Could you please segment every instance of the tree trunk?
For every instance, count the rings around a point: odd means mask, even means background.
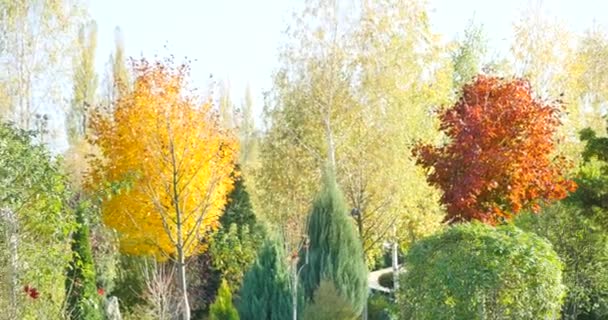
[[[180,293],[182,297],[182,313],[181,320],[190,320],[191,316],[190,311],[190,307],[188,297],[187,285],[186,274],[186,267],[184,255],[183,250],[179,249],[178,252],[178,284],[180,289]]]
[[[297,298],[298,282],[297,263],[295,263],[293,269],[293,278],[292,299],[292,320],[297,320]]]
[[[393,288],[395,295],[399,289],[399,285],[398,266],[398,243],[396,235],[396,225],[394,228],[395,236],[393,244],[392,252],[392,256],[393,278]]]

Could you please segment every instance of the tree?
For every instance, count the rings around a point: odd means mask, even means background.
[[[239,163],[246,168],[248,167],[257,160],[257,148],[258,138],[256,134],[256,128],[254,118],[254,113],[253,98],[250,86],[248,85],[245,92],[244,100],[242,104],[242,108],[239,119],[239,125],[240,151]]]
[[[126,64],[126,60],[124,36],[120,27],[117,26],[114,31],[115,43],[115,50],[114,54],[111,58],[112,82],[115,95],[112,100],[118,100],[122,96],[128,94],[131,88],[128,70]]]
[[[437,137],[436,121],[427,115],[432,105],[447,103],[451,91],[452,69],[435,35],[430,30],[425,7],[421,1],[358,1],[351,3],[335,1],[308,1],[302,12],[296,16],[285,47],[280,53],[280,66],[273,78],[273,88],[266,97],[264,114],[268,131],[261,141],[260,156],[261,167],[255,173],[256,187],[253,191],[254,206],[270,221],[276,221],[284,230],[290,247],[295,249],[305,229],[307,216],[326,162],[334,163],[336,176],[348,202],[348,207],[357,211],[356,219],[366,256],[371,260],[377,256],[394,225],[399,225],[399,239],[405,246],[416,238],[439,229],[443,213],[437,202],[439,195],[437,190],[428,186],[424,175],[411,156],[395,157],[406,152],[415,140],[431,141]]]
[[[97,87],[97,76],[95,72],[95,52],[97,45],[97,27],[96,22],[92,21],[87,24],[80,27],[78,42],[79,55],[76,56],[73,63],[74,67],[73,85],[74,95],[72,99],[71,107],[66,116],[66,126],[69,143],[73,145],[80,141],[84,136],[87,125],[86,122],[86,114],[89,107],[95,105],[95,98]]]
[[[114,52],[109,57],[106,67],[106,71],[103,78],[102,105],[107,109],[106,111],[110,113],[112,112],[114,103],[122,96],[129,93],[132,86],[126,59],[124,35],[120,27],[116,26],[114,30]]]
[[[604,230],[608,230],[608,191],[606,187],[608,180],[606,173],[608,170],[608,137],[602,136],[597,136],[596,132],[589,128],[582,130],[580,136],[585,145],[582,154],[584,161],[578,180],[580,187],[577,191],[568,201],[583,209],[586,215],[593,218]]]
[[[353,309],[349,301],[343,298],[330,281],[322,280],[314,295],[313,299],[310,304],[308,304],[304,310],[303,317],[304,320],[353,320],[357,318],[357,315]]]
[[[83,1],[45,0],[27,0],[21,1],[1,0],[0,4],[3,16],[0,31],[2,35],[2,51],[0,55],[0,90],[1,112],[3,120],[14,121],[20,128],[28,130],[35,128],[36,116],[50,111],[62,111],[63,103],[68,97],[63,96],[64,85],[69,82],[70,71],[69,64],[76,51],[77,28],[86,12]]]
[[[220,121],[220,124],[223,129],[229,130],[233,130],[235,127],[235,121],[234,116],[235,114],[234,105],[232,101],[230,89],[230,84],[227,80],[226,82],[220,82],[219,98],[218,105]]]
[[[255,262],[245,275],[240,293],[240,298],[237,306],[241,320],[282,320],[289,319],[291,315],[291,303],[286,266],[286,258],[282,250],[275,240],[267,239],[261,249]]]
[[[566,22],[553,18],[542,1],[534,1],[521,10],[520,18],[513,25],[513,42],[511,47],[512,61],[511,67],[512,73],[518,77],[528,79],[533,92],[540,98],[559,97],[568,103],[564,105],[564,111],[560,116],[564,125],[559,128],[556,133],[560,140],[557,148],[560,153],[571,161],[577,162],[580,154],[580,144],[576,137],[578,132],[588,125],[584,123],[589,119],[580,100],[579,85],[580,73],[585,68],[583,64],[585,60],[578,57],[573,45],[577,42],[571,31],[566,28]]]
[[[163,61],[148,62],[144,59],[133,62],[133,71],[137,75],[133,90],[117,101],[114,112],[110,115],[99,113],[93,118],[92,125],[93,135],[92,142],[102,150],[104,158],[96,160],[90,182],[91,186],[109,184],[114,189],[102,203],[102,211],[105,224],[117,230],[119,234],[121,249],[125,253],[139,255],[151,255],[161,260],[171,259],[177,266],[178,287],[182,295],[182,315],[186,320],[190,318],[188,302],[186,274],[186,258],[207,249],[201,243],[205,236],[219,227],[218,221],[233,185],[230,174],[233,170],[237,147],[235,139],[220,129],[208,104],[203,103],[195,93],[187,90],[188,86],[189,67],[187,63],[176,65],[170,58]]]
[[[516,76],[529,79],[530,85],[534,92],[542,98],[553,97],[565,91],[568,86],[569,75],[566,71],[570,62],[568,61],[571,49],[569,42],[572,38],[571,34],[565,27],[565,23],[556,19],[550,19],[541,1],[531,2],[529,6],[521,10],[520,19],[513,24],[514,42],[511,47],[511,51],[513,58],[513,70]]]
[[[244,275],[254,261],[262,243],[264,235],[264,231],[256,220],[244,182],[243,175],[239,173],[238,165],[233,174],[235,186],[228,198],[228,202],[223,214],[220,218],[221,227],[210,240],[208,251],[196,257],[188,266],[193,274],[193,280],[190,286],[191,296],[196,297],[193,304],[193,310],[204,313],[214,298],[222,277],[232,292],[237,292],[241,286]]]
[[[551,159],[555,144],[552,138],[559,124],[559,105],[534,99],[528,82],[521,80],[503,80],[495,77],[479,76],[474,83],[465,86],[461,98],[454,106],[443,111],[440,117],[442,123],[441,129],[450,140],[444,146],[419,145],[414,151],[423,167],[432,170],[428,178],[429,182],[444,191],[441,201],[447,208],[448,215],[445,219],[451,222],[476,219],[492,225],[510,219],[524,208],[532,208],[536,213],[542,203],[566,197],[568,191],[574,191],[576,184],[562,176],[564,159]]]
[[[67,270],[66,284],[67,306],[68,315],[70,319],[86,320],[102,319],[101,305],[96,285],[96,278],[91,249],[89,235],[89,223],[85,217],[87,208],[87,204],[78,200],[76,205],[75,212],[77,228],[73,235],[72,250],[72,260]]]
[[[230,288],[239,289],[245,272],[253,262],[258,248],[262,239],[262,236],[257,228],[250,231],[246,225],[239,232],[239,226],[233,223],[227,227],[224,227],[212,238],[209,250],[212,256],[211,261],[214,269],[218,271],[220,276],[222,276],[228,284]]]
[[[481,25],[476,25],[473,20],[471,20],[464,32],[463,39],[457,43],[457,47],[451,54],[452,62],[454,66],[454,74],[453,78],[454,88],[460,89],[482,71],[485,56],[487,53],[487,39],[485,34]]]
[[[69,145],[69,149],[64,153],[64,163],[66,170],[69,174],[73,186],[77,188],[81,187],[83,177],[88,170],[86,156],[91,153],[95,152],[85,139],[87,127],[88,114],[92,107],[97,104],[96,95],[98,84],[98,79],[95,69],[95,51],[97,47],[97,24],[92,20],[80,26],[77,43],[77,53],[73,59],[73,94],[70,106],[66,113],[65,120],[65,127]]]
[[[567,100],[573,101],[573,107],[577,108],[571,117],[578,116],[578,119],[574,118],[572,122],[576,125],[571,129],[573,134],[577,134],[582,128],[588,127],[600,134],[605,133],[605,123],[603,117],[602,105],[608,100],[608,86],[605,84],[608,79],[608,64],[605,62],[608,57],[608,35],[596,26],[588,30],[579,40],[576,50],[571,58],[574,62],[569,65],[568,73],[570,78],[574,78],[575,82],[570,89],[570,95]]]
[[[229,287],[226,281],[223,281],[219,288],[217,296],[215,301],[210,307],[210,320],[239,320],[238,312],[232,303],[232,295],[230,291]]]
[[[257,221],[250,199],[249,193],[247,190],[243,176],[243,174],[240,170],[240,166],[237,165],[234,172],[232,174],[232,178],[234,182],[234,188],[228,196],[228,201],[225,208],[224,213],[220,218],[220,224],[227,230],[232,224],[236,224],[239,234],[245,227],[252,231],[256,229]]]
[[[309,251],[309,263],[302,269],[301,278],[301,284],[306,300],[311,302],[314,298],[314,293],[318,288],[322,280],[326,280],[332,284],[340,295],[349,303],[353,311],[357,314],[361,313],[365,304],[368,292],[367,283],[367,270],[363,255],[361,242],[358,238],[353,224],[349,217],[344,199],[332,173],[328,173],[323,179],[323,187],[313,205],[308,226],[308,238],[310,242]]]
[[[454,225],[442,232],[419,241],[409,250],[405,260],[408,270],[402,274],[401,289],[398,293],[398,302],[402,319],[557,319],[566,290],[562,282],[562,265],[557,255],[548,242],[535,234],[524,232],[511,225],[494,227],[474,222]]]
[[[21,130],[12,125],[0,122],[0,288],[0,308],[6,317],[12,319],[36,319],[48,317],[63,318],[63,307],[61,302],[65,296],[65,271],[72,256],[69,247],[71,240],[69,235],[75,230],[73,215],[66,205],[70,196],[66,178],[61,172],[60,165],[44,146],[34,143],[35,136],[33,132]],[[26,286],[37,293],[26,298],[36,299],[36,303],[24,303],[22,291]]]

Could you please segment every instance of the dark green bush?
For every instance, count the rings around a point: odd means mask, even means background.
[[[394,285],[394,279],[393,272],[387,272],[380,275],[380,277],[378,279],[379,284],[384,287],[392,289]]]

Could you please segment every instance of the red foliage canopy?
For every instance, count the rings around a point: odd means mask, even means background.
[[[509,220],[522,209],[529,208],[537,212],[541,203],[564,198],[568,192],[577,189],[574,182],[563,177],[562,171],[566,162],[561,156],[552,159],[555,147],[553,136],[560,123],[559,116],[561,103],[547,103],[533,98],[529,83],[524,80],[507,81],[496,77],[478,76],[474,82],[465,86],[460,100],[452,107],[447,109],[440,115],[441,129],[450,140],[445,146],[419,145],[413,150],[419,164],[431,171],[427,181],[443,190],[442,203],[448,208],[446,220],[450,223],[475,219],[493,225],[504,220]]]

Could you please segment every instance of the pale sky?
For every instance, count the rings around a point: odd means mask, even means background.
[[[93,18],[97,21],[99,29],[98,40],[97,67],[101,72],[114,46],[113,30],[115,26],[120,26],[124,34],[127,56],[145,56],[173,54],[179,58],[186,56],[197,61],[193,63],[193,80],[198,87],[205,88],[208,83],[209,74],[213,74],[216,80],[229,79],[234,101],[238,102],[242,99],[246,85],[250,83],[256,102],[256,110],[261,111],[262,92],[270,88],[270,75],[277,66],[277,51],[292,11],[302,6],[303,0],[92,0],[90,7]],[[429,7],[432,30],[442,35],[447,41],[462,33],[469,20],[474,17],[476,22],[483,25],[490,42],[490,49],[502,52],[509,49],[513,21],[517,21],[521,11],[526,8],[530,0],[429,0]],[[564,21],[573,32],[582,32],[595,22],[605,27],[607,23],[608,1],[598,0],[545,0],[542,5],[548,10],[548,15]],[[163,49],[166,44],[169,51]]]

